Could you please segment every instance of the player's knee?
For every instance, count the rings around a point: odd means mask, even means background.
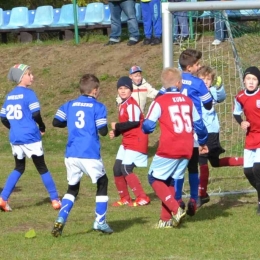
[[[121,168],[122,161],[120,160],[116,160],[114,165],[113,168],[113,172],[115,177],[118,177],[122,175]]]
[[[209,159],[210,163],[212,167],[219,167],[219,159],[218,158],[214,159],[216,158],[212,159]]]
[[[41,175],[49,171],[48,170],[48,169],[45,163],[44,156],[42,155],[43,156],[39,156],[33,155],[32,158],[34,164],[37,170]]]
[[[96,195],[99,196],[106,196],[107,194],[108,180],[107,175],[104,175],[98,179],[97,184],[97,191]]]
[[[198,167],[197,163],[195,164],[196,163],[188,165],[187,169],[188,167],[188,173],[192,173],[190,174],[194,173],[198,173]]]
[[[13,169],[17,171],[21,174],[23,174],[25,170],[25,160],[23,159],[24,160],[20,160],[16,159],[15,168]]]
[[[245,168],[243,169],[244,171],[245,176],[248,176],[253,175],[253,168],[251,167],[247,167],[249,168]]]
[[[260,176],[260,163],[254,163],[253,168],[253,172],[259,174]]]
[[[134,164],[128,165],[122,164],[121,167],[121,171],[124,177],[125,176],[126,176],[130,174],[131,173],[133,173],[133,170],[135,166]]]
[[[68,194],[72,195],[76,198],[79,192],[80,182],[76,183],[78,184],[72,185],[68,185],[68,187],[67,194]]]

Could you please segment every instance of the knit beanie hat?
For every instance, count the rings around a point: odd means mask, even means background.
[[[244,73],[243,79],[245,79],[245,78],[247,74],[251,74],[255,76],[256,78],[257,76],[258,82],[258,86],[260,83],[260,72],[258,68],[254,66],[247,68]]]
[[[22,78],[24,74],[30,66],[23,64],[17,64],[13,66],[9,71],[8,75],[8,79],[17,83],[17,84],[20,83]]]
[[[129,71],[129,74],[133,74],[137,72],[142,72],[141,68],[138,66],[132,66]]]
[[[132,91],[133,91],[133,86],[132,81],[129,77],[125,76],[124,76],[120,78],[117,83],[117,89],[122,86],[124,86],[128,88]]]

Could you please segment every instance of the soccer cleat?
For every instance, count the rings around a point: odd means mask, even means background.
[[[184,211],[186,206],[183,200],[181,199],[177,201],[180,207],[181,207]]]
[[[196,212],[197,207],[196,205],[196,201],[194,199],[190,199],[188,203],[188,207],[187,212],[186,210],[187,215],[192,216],[194,216]]]
[[[208,203],[210,200],[210,198],[208,194],[205,195],[207,196],[199,196],[197,202],[197,208],[199,208],[204,204]]]
[[[54,226],[51,233],[53,235],[51,236],[57,237],[62,235],[62,231],[64,227],[65,223],[64,224],[64,219],[62,217],[58,217],[56,221],[55,222]]]
[[[61,202],[58,198],[57,200],[52,200],[52,206],[55,210],[59,210],[61,207]]]
[[[136,199],[135,201],[128,204],[130,207],[144,206],[149,204],[150,203],[150,199],[147,195],[145,198],[136,198]]]
[[[99,231],[103,233],[110,234],[112,234],[114,232],[105,221],[103,224],[100,224],[96,221],[94,221],[93,228],[94,231]]]
[[[157,229],[163,229],[172,228],[173,226],[173,220],[171,219],[167,221],[164,221],[160,219],[157,225],[156,226]]]
[[[8,201],[4,201],[1,197],[0,199],[0,209],[3,211],[7,212],[11,212],[12,210],[8,203]]]
[[[181,220],[185,217],[186,213],[181,207],[179,207],[177,213],[175,214],[172,212],[173,227],[177,227],[181,222]]]
[[[124,199],[126,198],[121,198],[120,200],[113,203],[112,206],[116,207],[125,206],[123,205],[128,205],[132,202],[131,201]]]

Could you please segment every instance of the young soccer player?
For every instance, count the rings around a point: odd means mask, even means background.
[[[184,177],[185,170],[193,150],[193,125],[198,137],[198,141],[201,146],[200,149],[201,152],[208,152],[207,148],[205,144],[207,140],[207,130],[191,99],[179,92],[182,84],[181,70],[174,68],[167,68],[162,71],[161,80],[166,90],[165,94],[159,97],[151,104],[147,115],[143,124],[143,131],[148,134],[153,132],[156,126],[157,119],[159,121],[161,134],[159,141],[159,145],[150,167],[148,177],[149,182],[155,192],[162,202],[161,215],[157,228],[163,228],[175,227],[180,224],[181,220],[186,214],[175,199],[175,187],[174,182]],[[169,149],[170,146],[174,149]]]
[[[179,64],[182,70],[182,84],[181,93],[191,98],[200,116],[202,116],[202,111],[201,102],[205,109],[210,110],[212,107],[212,98],[204,82],[200,79],[194,75],[198,70],[201,67],[200,62],[202,56],[202,52],[192,49],[185,49],[180,55],[179,60]],[[191,216],[195,214],[197,206],[196,203],[198,199],[199,178],[198,169],[199,158],[198,143],[194,135],[194,146],[192,156],[188,164],[188,171],[190,190],[190,199],[188,205],[187,214]],[[176,192],[175,197],[178,201],[181,207],[185,209],[185,204],[182,199],[182,193],[184,178],[175,181],[175,188]],[[164,87],[162,87],[157,96],[162,95],[165,91]]]
[[[98,78],[91,74],[84,74],[80,80],[79,87],[81,95],[77,98],[67,102],[60,107],[57,112],[53,121],[53,126],[62,128],[67,126],[68,130],[68,139],[65,156],[65,163],[67,171],[68,189],[62,200],[62,206],[53,228],[52,235],[56,237],[60,236],[79,191],[80,185],[80,180],[85,172],[91,179],[92,183],[96,183],[97,187],[96,197],[95,220],[93,226],[94,230],[109,234],[113,233],[113,231],[106,222],[106,216],[108,204],[108,197],[107,193],[108,179],[102,161],[100,153],[100,143],[98,133],[103,136],[106,136],[108,132],[107,121],[107,113],[105,105],[97,101],[100,89],[100,84]]]
[[[132,97],[134,98],[140,107],[143,114],[145,109],[147,98],[155,98],[159,91],[154,88],[143,78],[142,73],[142,69],[138,66],[132,66],[129,71],[129,76],[132,81],[133,87]],[[119,95],[118,95],[116,99],[118,105],[122,103],[122,100]]]
[[[33,74],[28,65],[22,64],[17,64],[9,70],[8,79],[16,83],[17,85],[13,90],[8,93],[0,113],[2,123],[10,130],[9,134],[9,138],[15,162],[15,167],[8,177],[0,196],[0,209],[3,211],[12,211],[12,210],[8,203],[9,198],[17,183],[25,170],[26,156],[32,159],[35,166],[41,177],[43,183],[49,194],[54,209],[60,209],[61,204],[58,195],[55,184],[49,171],[45,163],[41,137],[45,132],[45,125],[42,120],[39,101],[34,91],[28,87],[32,86],[33,78]]]
[[[117,83],[118,94],[123,101],[119,107],[119,122],[111,122],[112,131],[109,134],[111,139],[122,134],[122,143],[119,148],[113,168],[115,184],[120,198],[121,199],[112,204],[115,206],[121,206],[125,205],[132,206],[142,206],[150,203],[150,199],[146,194],[137,175],[133,171],[135,167],[146,167],[147,165],[148,136],[142,132],[142,125],[144,118],[140,108],[135,100],[131,95],[133,90],[132,81],[129,77],[124,76],[119,79]],[[130,195],[128,191],[128,185],[136,197],[135,202],[132,202]]]
[[[234,103],[234,109],[233,113],[234,117],[241,127],[246,133],[245,145],[244,152],[244,173],[250,184],[256,189],[257,193],[258,201],[258,205],[257,214],[260,215],[260,141],[260,93],[259,89],[260,79],[260,70],[256,67],[250,67],[245,70],[243,80],[244,78],[244,83],[245,89],[239,92],[235,98]],[[241,116],[243,112],[246,118],[244,121]]]
[[[199,196],[197,203],[197,207],[199,207],[208,202],[209,202],[210,198],[207,192],[207,188],[209,176],[209,172],[208,161],[209,161],[212,167],[235,166],[243,166],[243,158],[239,157],[229,157],[219,158],[220,154],[226,151],[221,147],[219,137],[220,126],[217,113],[215,110],[214,105],[210,110],[206,110],[202,105],[202,118],[205,125],[208,131],[208,139],[207,144],[209,151],[207,154],[203,154],[199,156],[200,173]],[[215,71],[210,67],[206,66],[202,66],[198,71],[196,75],[203,80],[210,92],[213,98],[213,104],[221,103],[226,99],[226,95],[225,90],[220,77],[218,77],[217,84],[214,86],[212,86],[215,76]]]

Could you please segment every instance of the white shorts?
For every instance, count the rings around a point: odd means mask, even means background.
[[[150,168],[148,174],[152,174],[152,176],[158,179],[163,180],[167,180],[170,176],[174,179],[180,179],[184,178],[185,171],[189,160],[184,158],[178,159],[174,159],[164,158],[157,155],[155,155],[150,166]]]
[[[11,144],[12,152],[12,154],[18,158],[20,160],[24,158],[26,156],[29,158],[31,158],[32,155],[41,156],[44,154],[42,145],[42,141],[38,141],[40,142],[30,143],[32,144],[15,145]]]
[[[139,152],[127,149],[124,149],[123,145],[120,145],[116,158],[116,159],[121,160],[122,160],[122,164],[126,165],[130,165],[133,163],[138,167],[147,167],[147,155]]]
[[[82,177],[84,173],[91,178],[92,182],[93,183],[97,183],[98,179],[106,174],[102,160],[94,159],[88,159],[78,158],[68,157],[70,158],[65,158],[65,163],[67,171],[67,176],[68,184],[70,185],[74,185],[78,183]]]
[[[253,164],[256,163],[260,163],[260,148],[252,150],[244,149],[244,168],[254,167],[253,166]]]

